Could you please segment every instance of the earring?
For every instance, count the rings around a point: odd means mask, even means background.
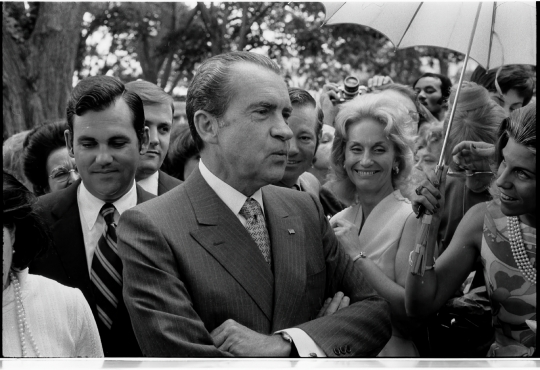
[[[396,175],[399,173],[399,167],[396,165],[393,169]]]

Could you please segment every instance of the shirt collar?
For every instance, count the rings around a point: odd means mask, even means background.
[[[248,197],[247,197],[216,176],[206,167],[201,159],[199,162],[199,169],[203,177],[210,187],[215,191],[218,196],[236,216],[238,215]],[[259,189],[250,197],[257,201],[260,205],[264,214],[264,208],[261,189]]]
[[[81,210],[89,230],[92,230],[98,218],[100,210],[106,202],[92,195],[85,187],[83,182],[81,182],[78,189],[79,206],[83,205]],[[136,183],[133,180],[133,184],[130,190],[119,199],[112,203],[115,207],[119,215],[120,215],[126,210],[134,207],[137,203]]]
[[[159,171],[157,171],[148,177],[137,182],[137,184],[141,186],[144,190],[154,195],[158,195],[158,187]]]

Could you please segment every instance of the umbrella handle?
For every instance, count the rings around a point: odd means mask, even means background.
[[[435,187],[438,189],[442,179],[442,175],[444,167],[444,161],[441,165],[437,165],[435,171],[436,178],[438,183]],[[417,219],[424,216],[425,212],[425,207],[422,205],[420,205],[418,210]]]

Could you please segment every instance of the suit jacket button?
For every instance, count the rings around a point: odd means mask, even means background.
[[[337,348],[337,347],[333,349],[333,353],[334,352],[336,356],[340,356],[341,354],[339,348]]]
[[[316,353],[309,353],[309,356],[312,357],[318,357]]]
[[[347,354],[346,353],[346,348],[345,346],[341,346],[339,349],[340,353],[343,355]]]
[[[345,349],[347,354],[350,354],[351,353],[351,349],[349,345],[345,345]]]

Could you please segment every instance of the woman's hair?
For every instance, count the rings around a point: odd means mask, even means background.
[[[532,102],[526,106],[512,112],[510,116],[503,121],[499,129],[498,138],[496,145],[496,155],[497,169],[503,160],[502,151],[507,144],[510,137],[518,144],[522,145],[529,150],[536,156],[536,102]],[[496,181],[492,181],[489,191],[494,199],[498,199],[500,196],[500,191],[496,185]]]
[[[529,103],[533,95],[535,82],[532,75],[529,71],[529,67],[524,65],[506,65],[499,68],[492,69],[487,71],[481,66],[477,67],[471,76],[471,81],[481,85],[491,92],[497,92],[495,81],[496,78],[499,85],[502,93],[505,94],[510,90],[516,90],[519,96],[524,98],[524,106]]]
[[[66,147],[64,132],[67,128],[67,120],[59,120],[52,122],[47,122],[31,131],[26,138],[24,143],[23,164],[24,173],[27,178],[33,185],[35,195],[43,195],[48,187],[48,175],[46,165],[50,154],[55,150]]]
[[[340,200],[347,204],[352,204],[356,197],[356,187],[349,178],[343,166],[345,159],[345,148],[348,138],[348,133],[350,126],[366,118],[372,118],[384,126],[384,132],[393,145],[399,170],[396,175],[392,170],[392,184],[395,189],[401,187],[405,182],[413,166],[413,144],[412,135],[407,132],[406,123],[410,118],[407,112],[384,95],[374,94],[364,94],[342,105],[335,121],[335,134],[331,156],[331,186]]]
[[[423,126],[422,127],[419,132],[415,142],[416,144],[416,150],[426,148],[429,152],[433,152],[433,146],[442,142],[444,138],[444,128],[442,124],[438,123],[431,123]],[[440,153],[436,153],[439,155],[440,155]]]
[[[532,102],[532,103],[524,107],[514,111],[509,118],[505,119],[502,123],[499,130],[499,138],[496,146],[497,160],[498,166],[502,161],[502,150],[507,144],[510,137],[517,143],[525,147],[535,155],[536,155],[536,102]]]
[[[183,174],[186,161],[195,155],[199,154],[199,151],[192,136],[188,125],[180,125],[175,129],[174,138],[171,138],[171,142],[165,162],[166,163],[165,170],[168,174],[181,180],[185,180]]]
[[[452,149],[459,143],[463,141],[480,141],[493,144],[496,142],[498,129],[501,123],[506,117],[504,109],[491,99],[487,89],[472,82],[463,82],[448,139],[444,154],[445,163],[453,167],[455,165],[452,159]],[[453,87],[450,97],[450,105],[452,105],[455,98],[457,87]],[[444,132],[446,132],[449,122],[449,118],[450,114],[447,114],[444,123]]]
[[[30,132],[32,130],[26,130],[13,135],[7,139],[3,144],[3,167],[11,172],[16,179],[23,183],[27,183],[27,180],[24,174],[22,159],[23,147],[26,137]]]
[[[419,115],[418,129],[420,129],[424,124],[429,123],[436,122],[436,119],[427,108],[420,103],[414,90],[409,86],[401,84],[395,83],[390,83],[392,84],[387,84],[373,88],[373,93],[388,91],[394,91],[408,98],[412,101],[416,108]]]
[[[3,170],[3,225],[11,232],[15,230],[13,247],[14,253],[11,268],[18,271],[24,269],[37,257],[43,254],[49,249],[52,244],[52,239],[49,228],[45,223],[38,215],[35,210],[36,197],[12,175]]]

